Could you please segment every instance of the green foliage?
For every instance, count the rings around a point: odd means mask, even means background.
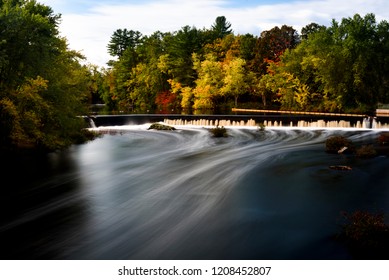
[[[266,99],[270,98],[274,101],[280,102],[282,110],[311,110],[310,105],[311,106],[314,95],[309,91],[309,87],[292,74],[287,72],[283,72],[277,73],[280,68],[276,63],[270,63],[268,68],[269,74],[265,75],[259,80],[258,89],[262,96],[265,106],[266,104]]]
[[[217,127],[209,129],[210,133],[214,136],[213,137],[219,138],[224,137],[228,137],[227,129],[223,126],[221,127],[217,126]]]
[[[183,27],[172,35],[167,36],[165,42],[166,42],[167,66],[169,72],[171,76],[185,86],[192,86],[195,78],[195,71],[193,67],[192,53],[200,53],[203,47],[204,39],[204,33],[196,28],[188,26]]]
[[[194,68],[196,70],[198,77],[196,81],[196,86],[193,90],[194,98],[194,102],[193,109],[205,109],[214,108],[214,102],[215,98],[219,93],[222,86],[223,78],[224,77],[223,73],[222,64],[216,60],[216,59],[212,54],[207,56],[207,59],[200,61],[199,57],[195,54],[193,54]]]
[[[173,80],[181,87],[176,93],[183,109],[212,109],[218,106],[240,102],[252,103],[262,101],[262,106],[290,110],[303,110],[331,112],[352,112],[367,113],[375,109],[376,103],[389,103],[389,61],[386,56],[389,51],[389,24],[385,21],[377,23],[373,14],[367,14],[363,17],[357,14],[352,17],[342,19],[339,23],[334,19],[328,27],[313,22],[301,29],[301,36],[291,26],[285,25],[264,31],[257,37],[250,34],[236,36],[231,29],[231,25],[224,16],[217,17],[214,24],[208,29],[199,29],[185,25],[179,30],[167,33],[156,32],[148,37],[137,32],[120,29],[114,33],[108,46],[112,54],[117,56],[119,60],[109,63],[113,67],[105,73],[105,80],[101,95],[105,102],[116,109],[125,111],[138,106],[145,106],[151,109],[155,104],[155,98],[165,91],[175,91],[169,80]]]
[[[212,31],[215,35],[215,38],[222,38],[232,33],[231,27],[231,23],[228,22],[225,16],[218,16],[215,21],[214,25],[212,27]]]
[[[0,148],[5,148],[12,147],[15,143],[19,142],[19,138],[23,137],[23,133],[21,125],[21,119],[19,116],[17,108],[11,99],[7,98],[2,98],[0,101],[0,111],[1,115],[0,122],[0,134],[2,146],[4,146]]]
[[[193,92],[191,88],[189,87],[185,87],[182,89],[181,98],[181,107],[184,109],[189,109],[192,107],[193,101]]]
[[[83,129],[82,128],[81,133],[77,133],[74,137],[73,142],[75,144],[82,144],[95,139],[99,137],[103,137],[101,136],[104,135],[98,132],[87,129]]]
[[[194,96],[194,98],[193,109],[197,110],[202,109],[209,109],[214,108],[213,95],[213,90],[211,86],[210,85],[207,85],[203,86],[198,86],[193,90]]]
[[[373,111],[377,103],[389,103],[389,24],[386,20],[377,23],[374,14],[358,15],[338,21],[333,20],[329,27],[312,23],[303,28],[300,36],[292,27],[285,25],[264,31],[257,37],[250,34],[234,35],[230,24],[224,16],[218,16],[209,30],[186,26],[176,31],[164,33],[158,31],[149,36],[144,36],[138,31],[119,29],[114,32],[107,47],[109,52],[117,60],[110,61],[108,69],[98,70],[96,66],[80,65],[84,57],[79,53],[68,49],[66,39],[59,36],[60,15],[55,14],[51,8],[34,1],[0,1],[0,135],[2,149],[25,147],[46,150],[62,149],[83,138],[84,121],[76,116],[88,113],[88,105],[92,102],[104,102],[109,110],[130,111],[140,107],[151,111],[157,107],[174,108],[179,105],[186,110],[211,110],[221,105],[238,107],[238,102],[262,102],[263,107],[277,107],[282,109],[328,111],[334,112],[347,111],[358,112]],[[347,144],[339,140],[328,144],[328,150],[336,152]],[[387,142],[382,135],[382,143]]]
[[[281,71],[286,71],[293,73],[315,93],[317,107],[324,111],[347,111],[359,109],[361,113],[374,109],[377,103],[387,99],[388,86],[386,82],[389,78],[382,70],[388,69],[387,60],[383,58],[389,47],[387,43],[389,32],[387,21],[377,24],[373,14],[367,14],[364,18],[357,14],[351,18],[343,18],[339,24],[335,19],[330,27],[316,26],[296,49],[281,58],[283,63]]]
[[[127,49],[134,49],[140,42],[142,35],[139,31],[130,30],[124,29],[117,29],[113,34],[108,45],[108,51],[110,55],[115,56],[121,57]]]
[[[126,84],[126,90],[125,95],[127,96],[126,100],[130,102],[129,104],[125,104],[121,109],[126,110],[125,106],[136,107],[144,107],[150,109],[152,105],[154,105],[157,94],[162,94],[164,87],[159,83],[161,80],[161,73],[156,66],[150,67],[143,63],[138,63],[132,70],[130,77]]]
[[[302,28],[301,33],[301,38],[304,40],[308,39],[308,35],[309,37],[310,35],[325,29],[326,27],[322,25],[320,25],[316,23],[313,22],[309,24]]]
[[[15,88],[24,81],[25,77],[34,78],[48,65],[47,63],[53,59],[53,51],[61,45],[61,39],[57,37],[58,33],[57,27],[60,16],[54,15],[51,8],[37,3],[34,1],[18,1],[21,3],[14,3],[11,1],[7,1],[1,5],[0,16],[0,36],[2,60],[0,67],[1,88],[4,89],[4,87]]]
[[[82,129],[85,125],[83,119],[76,117],[86,112],[87,104],[90,99],[90,74],[89,69],[78,62],[84,58],[78,53],[67,49],[67,41],[59,36],[58,27],[60,16],[54,14],[51,8],[33,1],[6,1],[1,3],[0,16],[0,43],[2,47],[0,53],[0,111],[1,116],[0,129],[2,137],[1,148],[9,150],[22,148],[37,149],[45,151],[65,148],[74,143],[79,136],[83,134]]]
[[[235,101],[235,107],[237,107],[238,97],[243,94],[248,90],[248,84],[246,80],[247,75],[245,67],[246,61],[240,58],[235,58],[228,62],[224,64],[224,71],[225,73],[223,82],[224,82],[223,86],[219,91],[224,95],[230,95],[234,97]]]

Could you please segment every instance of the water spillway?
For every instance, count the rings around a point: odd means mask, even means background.
[[[379,122],[375,121],[370,125],[369,123],[365,122],[358,121],[353,124],[349,121],[339,120],[331,120],[327,121],[323,120],[311,121],[300,120],[295,123],[292,121],[285,125],[282,120],[278,121],[264,120],[260,123],[256,122],[253,118],[246,121],[242,120],[238,121],[221,119],[221,120],[215,119],[217,120],[201,119],[194,120],[174,119],[164,119],[164,123],[168,125],[175,126],[189,125],[196,126],[213,127],[211,126],[238,127],[253,127],[257,126],[272,127],[278,127],[301,128],[345,128],[366,129],[370,128],[383,129],[389,129],[389,124]]]
[[[213,126],[256,127],[260,126],[271,127],[307,128],[345,128],[366,129],[370,128],[381,129],[389,129],[389,117],[380,117],[369,120],[361,117],[342,117],[341,119],[337,116],[324,116],[273,115],[184,115],[174,114],[170,115],[160,114],[134,114],[132,115],[100,115],[87,117],[89,123],[93,121],[91,126],[101,127],[131,125],[141,125],[146,123],[161,122],[169,125],[176,126],[188,125],[209,127]]]

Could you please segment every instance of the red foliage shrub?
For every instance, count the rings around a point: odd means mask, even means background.
[[[164,108],[164,109],[172,107],[175,107],[177,104],[177,94],[171,92],[167,90],[168,91],[159,92],[156,97],[155,102],[156,105],[160,108]]]
[[[373,214],[366,211],[356,211],[350,214],[348,213],[343,213],[344,223],[342,226],[342,230],[338,237],[346,244],[355,258],[362,259],[387,259],[389,255],[389,226],[385,223],[384,214]]]

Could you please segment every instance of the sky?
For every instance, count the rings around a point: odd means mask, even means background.
[[[376,17],[377,22],[384,20],[389,21],[389,6],[387,0],[249,0],[97,0],[37,0],[37,2],[50,6],[56,14],[61,14],[60,35],[67,39],[69,49],[78,51],[86,57],[88,63],[101,67],[106,67],[106,63],[113,58],[108,54],[107,46],[113,33],[118,29],[125,29],[138,31],[145,35],[150,35],[156,31],[167,32],[177,31],[187,25],[201,29],[211,27],[218,16],[225,16],[230,23],[235,35],[249,33],[259,37],[262,31],[269,30],[276,26],[286,25],[291,26],[300,33],[302,27],[313,22],[330,27],[332,19],[339,21],[343,18],[352,17],[357,13],[362,16],[372,12]]]

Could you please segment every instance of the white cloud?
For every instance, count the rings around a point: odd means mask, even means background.
[[[212,1],[202,0],[198,1],[168,0],[164,1],[150,1],[143,4],[97,4],[82,14],[63,13],[60,28],[62,36],[67,38],[71,49],[81,51],[91,63],[102,66],[111,58],[107,52],[107,45],[113,32],[121,27],[138,31],[147,36],[156,31],[169,32],[176,31],[187,25],[199,28],[210,28],[217,16],[224,15],[231,24],[235,34],[251,33],[259,37],[260,32],[284,24],[292,26],[299,32],[304,25],[315,22],[329,26],[332,19],[340,20],[344,17],[350,17],[357,13],[363,16],[367,13],[375,13],[377,21],[389,18],[389,7],[384,0],[373,0],[369,1],[357,0],[352,1],[330,0],[300,1],[270,5],[262,5],[255,7],[233,7],[226,5],[226,1]]]

